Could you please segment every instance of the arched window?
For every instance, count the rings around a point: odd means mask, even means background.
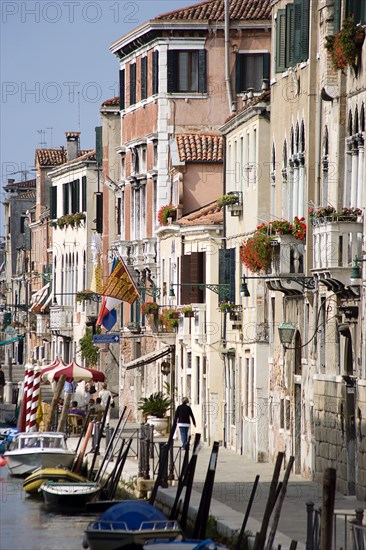
[[[363,132],[365,131],[365,113],[364,104],[362,104],[360,115],[360,131]]]
[[[282,215],[285,219],[289,217],[289,211],[290,207],[289,203],[288,182],[288,163],[287,142],[285,138],[283,145],[282,162]]]

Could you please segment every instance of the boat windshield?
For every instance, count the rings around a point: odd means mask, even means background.
[[[10,447],[10,451],[11,450],[30,448],[39,448],[62,449],[66,449],[66,443],[64,437],[55,437],[51,435],[49,436],[27,436],[14,439]]]

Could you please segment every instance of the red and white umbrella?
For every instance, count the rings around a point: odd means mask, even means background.
[[[42,380],[47,380],[46,374],[48,373],[57,367],[64,366],[68,365],[64,362],[64,361],[57,356],[56,357],[50,364],[46,366],[41,369],[41,376]]]
[[[45,374],[45,378],[51,381],[55,380],[56,382],[62,375],[66,375],[66,380],[76,382],[93,380],[97,382],[102,382],[106,379],[102,372],[96,370],[83,367],[77,364],[74,359],[71,363],[67,365],[60,365],[49,371]]]

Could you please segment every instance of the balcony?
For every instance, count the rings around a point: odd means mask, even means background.
[[[59,305],[50,307],[50,331],[58,331],[63,334],[67,336],[71,336],[73,331],[73,318],[74,310],[73,306],[64,306]]]
[[[146,268],[153,272],[156,268],[156,238],[145,238],[140,240],[126,241],[116,241],[114,244],[118,249],[120,255],[126,264],[126,265],[131,266],[138,271],[142,271]]]
[[[273,249],[273,257],[269,274],[268,275],[270,279],[266,282],[272,290],[278,290],[290,295],[302,294],[304,289],[302,285],[293,281],[287,280],[283,277],[304,277],[304,263],[305,245],[304,241],[298,239],[291,235],[277,235],[272,241]]]
[[[332,290],[337,290],[342,287],[349,287],[353,259],[361,256],[363,225],[362,217],[348,221],[332,217],[325,217],[315,221],[313,225],[313,273],[319,276],[322,282]]]

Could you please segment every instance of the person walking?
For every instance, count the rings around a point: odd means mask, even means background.
[[[5,375],[2,369],[1,364],[0,367],[0,403],[3,403],[4,401],[4,397],[5,379]]]
[[[101,400],[101,404],[104,409],[105,409],[107,405],[108,399],[110,396],[110,404],[106,417],[106,427],[109,427],[110,417],[110,409],[114,407],[114,402],[112,394],[107,388],[107,384],[105,382],[102,389],[99,393],[99,397]]]
[[[186,448],[188,440],[188,433],[190,426],[191,420],[195,428],[196,427],[196,423],[194,415],[189,405],[188,406],[189,400],[187,397],[183,397],[182,404],[177,407],[175,414],[174,421],[177,422],[177,427],[179,428],[182,445],[182,448]]]

